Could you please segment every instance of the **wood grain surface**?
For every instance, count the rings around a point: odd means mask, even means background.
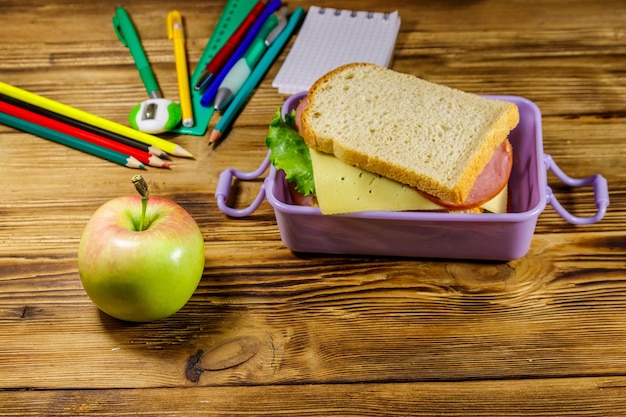
[[[272,207],[266,202],[244,220],[226,217],[216,206],[214,194],[220,172],[229,167],[253,171],[265,157],[264,137],[273,114],[284,100],[270,84],[292,43],[288,45],[256,91],[223,143],[211,150],[207,137],[166,135],[195,155],[194,159],[172,158],[170,170],[150,168],[143,173],[153,194],[172,199],[189,211],[201,228],[205,242],[206,264],[202,280],[190,302],[177,314],[159,322],[139,324],[124,323],[99,312],[84,292],[77,270],[77,248],[83,228],[96,209],[110,198],[135,193],[130,179],[136,172],[0,124],[0,416],[116,415],[192,416],[283,415],[310,416],[626,416],[626,4],[622,1],[456,0],[436,2],[357,0],[287,2],[290,9],[312,5],[380,11],[398,10],[402,20],[392,68],[474,93],[520,95],[534,101],[542,111],[544,148],[572,178],[601,173],[608,180],[611,204],[603,221],[590,226],[572,226],[549,206],[541,213],[528,255],[508,263],[293,253],[282,244]],[[111,24],[115,4],[105,1],[54,2],[0,0],[0,80],[125,125],[130,108],[147,97],[131,57],[116,37]],[[165,97],[178,98],[173,50],[165,30],[165,15],[174,6],[185,16],[190,67],[194,69],[226,2],[222,1],[126,1],[121,3],[132,16]],[[547,180],[561,203],[578,217],[595,214],[592,189],[570,189],[550,174]],[[238,183],[235,206],[247,205],[254,198],[262,182]]]

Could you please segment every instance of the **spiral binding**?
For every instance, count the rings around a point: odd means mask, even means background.
[[[333,15],[338,16],[342,15],[345,12],[350,13],[350,17],[354,18],[357,17],[359,12],[355,10],[328,9],[323,7],[318,10],[318,14],[325,14],[327,10],[333,10]],[[371,11],[367,11],[366,14],[367,19],[372,19],[378,14],[380,14],[384,20],[388,20],[390,15],[389,13],[376,13]]]

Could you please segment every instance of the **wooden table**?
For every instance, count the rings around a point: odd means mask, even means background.
[[[206,242],[206,265],[202,281],[188,305],[169,319],[147,324],[128,324],[100,313],[84,292],[77,271],[77,250],[81,232],[96,208],[111,198],[134,193],[130,178],[137,172],[0,125],[0,415],[153,415],[444,416],[626,416],[626,144],[626,3],[622,1],[454,1],[443,2],[322,0],[289,2],[290,9],[314,5],[381,11],[398,9],[402,22],[392,68],[475,93],[523,95],[537,103],[543,114],[544,149],[573,178],[601,173],[608,179],[612,204],[602,222],[583,227],[567,224],[550,206],[541,214],[528,255],[508,263],[294,254],[281,243],[273,211],[266,201],[249,219],[230,219],[217,210],[214,195],[219,173],[228,166],[252,171],[267,153],[262,140],[275,110],[284,100],[270,84],[289,48],[270,71],[220,147],[209,149],[206,137],[176,136],[170,138],[193,153],[196,159],[173,158],[171,170],[149,168],[144,174],[154,194],[173,199],[187,209],[199,224]],[[1,0],[0,80],[123,124],[131,108],[146,97],[128,50],[119,43],[110,25],[115,5],[105,1],[56,2]],[[122,1],[132,16],[166,97],[177,97],[172,45],[165,35],[165,18],[172,1]],[[194,69],[224,6],[224,1],[175,1],[186,20],[190,66]],[[595,212],[591,189],[571,190],[548,176],[557,196],[575,215],[588,216]],[[259,187],[259,181],[238,188],[238,205],[250,202]]]

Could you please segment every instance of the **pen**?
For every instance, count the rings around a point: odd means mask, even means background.
[[[218,88],[214,102],[214,109],[221,111],[226,107],[237,93],[254,68],[261,56],[286,25],[286,17],[288,10],[287,6],[283,6],[269,18],[243,57],[239,59],[228,73]]]
[[[47,139],[110,161],[127,167],[145,169],[145,165],[133,157],[93,144],[36,124],[5,113],[0,112],[0,123],[5,124],[12,127]]]
[[[231,125],[250,96],[252,92],[262,78],[276,59],[279,54],[304,16],[304,11],[301,7],[297,7],[289,18],[285,27],[270,46],[257,65],[249,77],[245,82],[226,110],[210,135],[210,145],[218,141],[222,135]]]
[[[203,91],[209,84],[213,78],[223,66],[234,52],[248,30],[253,24],[265,7],[265,2],[260,0],[253,8],[236,30],[206,66],[205,69],[194,86],[195,91]]]
[[[193,157],[193,155],[182,147],[170,141],[148,134],[135,130],[129,127],[58,102],[5,83],[0,81],[0,93],[19,99],[26,102],[84,122],[131,138],[147,144],[156,146],[160,149],[170,154],[183,157]]]
[[[202,96],[200,102],[202,106],[207,107],[212,104],[220,84],[234,65],[245,53],[270,16],[281,6],[281,0],[270,0],[265,7],[257,20],[249,30],[246,35],[246,36],[237,49],[212,82]]]
[[[167,24],[168,38],[173,40],[179,93],[179,97],[182,114],[182,124],[187,127],[193,126],[194,122],[189,86],[189,78],[186,59],[184,33],[182,17],[177,10],[171,10],[167,16]]]
[[[155,98],[161,98],[161,93],[159,87],[148,61],[136,31],[130,18],[125,9],[117,6],[115,15],[112,19],[114,29],[119,39],[124,46],[128,47],[138,70],[143,83],[150,97]]]

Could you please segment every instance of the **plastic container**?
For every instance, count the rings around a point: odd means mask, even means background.
[[[602,219],[609,204],[608,189],[606,179],[598,174],[582,179],[571,178],[561,171],[551,157],[543,152],[541,114],[537,106],[527,99],[516,96],[485,96],[515,103],[519,107],[520,123],[508,136],[514,150],[514,160],[509,183],[509,212],[502,214],[468,214],[433,212],[385,212],[379,211],[337,215],[322,215],[318,208],[300,206],[292,204],[283,172],[275,170],[266,157],[258,169],[252,172],[244,172],[231,168],[221,173],[216,191],[217,204],[222,212],[232,217],[244,217],[254,213],[265,197],[273,207],[282,240],[287,247],[296,252],[466,259],[505,261],[520,258],[528,252],[539,216],[548,203],[569,223],[581,225],[594,223]],[[561,181],[572,187],[593,186],[597,213],[585,218],[574,216],[562,207],[547,184],[547,170],[551,170]],[[242,209],[233,209],[226,204],[234,178],[249,180],[260,178],[269,166],[269,172],[252,204]],[[287,99],[282,109],[283,115],[293,109],[306,93],[299,93]]]

